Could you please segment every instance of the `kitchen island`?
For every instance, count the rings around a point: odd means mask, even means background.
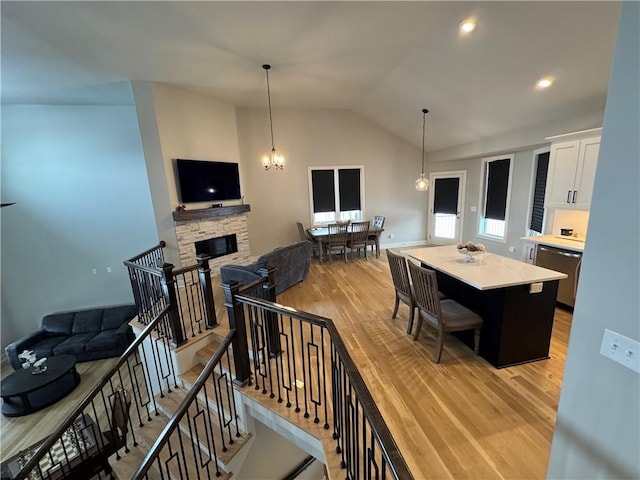
[[[404,255],[437,272],[439,290],[447,296],[479,314],[484,319],[480,343],[480,355],[497,368],[505,367],[548,358],[558,284],[560,279],[566,278],[566,274],[539,267],[498,255],[487,253],[474,257],[472,262],[467,262],[465,256],[460,254],[455,246],[425,247],[402,250]],[[473,349],[473,332],[457,332],[456,336]]]

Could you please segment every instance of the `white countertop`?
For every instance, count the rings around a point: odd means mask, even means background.
[[[579,252],[583,252],[584,248],[584,239],[577,239],[573,237],[565,237],[553,235],[544,235],[538,236],[521,237],[521,240],[542,244],[550,246]]]
[[[444,273],[480,290],[485,290],[568,278],[566,274],[486,252],[475,257],[472,263],[465,263],[465,255],[459,253],[455,246],[442,246],[440,247],[424,247],[402,250],[402,254],[425,263],[431,267]]]

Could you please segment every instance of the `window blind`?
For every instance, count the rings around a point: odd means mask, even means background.
[[[546,152],[537,156],[537,164],[534,189],[533,201],[530,224],[530,229],[537,232],[542,233],[544,213],[544,202],[550,153]]]
[[[458,202],[459,178],[442,178],[434,180],[434,198],[433,213],[458,214]]]
[[[360,175],[360,168],[355,169],[339,169],[338,174],[340,198],[339,200],[340,206],[340,211],[346,211],[361,210]]]
[[[311,175],[312,175],[313,205],[314,213],[332,212],[335,211],[335,195],[334,170],[312,170]]]
[[[506,159],[496,160],[487,162],[487,172],[485,214],[485,218],[497,220],[505,220],[508,189],[509,172],[510,164],[510,159]]]

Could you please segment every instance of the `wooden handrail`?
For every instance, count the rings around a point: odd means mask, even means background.
[[[160,267],[155,268],[142,265],[129,261],[125,261],[123,262],[125,266],[133,268],[137,270],[143,271],[156,276],[161,277],[162,275],[162,268]]]
[[[166,306],[159,313],[155,319],[147,325],[143,331],[125,351],[120,357],[116,363],[97,383],[71,413],[69,413],[54,432],[48,436],[46,440],[40,445],[37,451],[22,468],[16,477],[16,480],[28,477],[21,472],[29,472],[37,466],[42,458],[46,455],[55,442],[61,438],[63,434],[73,423],[76,418],[111,379],[114,373],[118,371],[128,358],[146,338],[168,312],[170,306]]]
[[[170,436],[179,426],[180,422],[184,416],[211,374],[213,370],[220,362],[223,356],[226,352],[236,332],[235,330],[230,330],[207,363],[189,391],[188,392],[163,430],[137,469],[131,477],[131,480],[143,478],[149,470],[162,449],[168,441]]]
[[[147,255],[159,249],[165,248],[166,244],[163,240],[161,240],[158,245],[155,246],[141,253],[130,259],[124,261],[127,262],[134,262]]]

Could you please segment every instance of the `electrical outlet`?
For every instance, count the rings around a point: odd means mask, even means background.
[[[112,273],[112,267],[108,266],[106,268],[106,272],[108,273]]]
[[[95,268],[92,269],[92,274],[95,275],[97,275],[97,269]]]
[[[530,294],[537,293],[541,293],[543,290],[543,283],[541,282],[536,282],[538,283],[534,283],[530,284],[529,292]]]
[[[514,253],[515,252],[515,248],[514,246],[510,246],[509,245],[508,250],[510,253]]]
[[[605,328],[600,351],[600,354],[640,374],[640,342]]]

